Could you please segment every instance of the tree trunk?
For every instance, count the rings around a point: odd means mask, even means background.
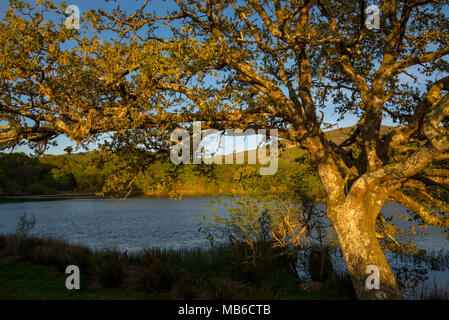
[[[328,214],[338,238],[356,294],[358,299],[370,300],[387,299],[402,299],[402,296],[398,288],[395,276],[394,276],[376,237],[375,228],[375,218],[377,215],[364,209],[364,203],[350,206],[345,205],[330,209]],[[366,285],[367,279],[371,283],[373,271],[367,270],[368,266],[374,266],[378,268],[379,272],[379,289],[371,288]]]

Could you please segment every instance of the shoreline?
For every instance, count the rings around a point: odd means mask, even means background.
[[[122,195],[109,195],[103,196],[92,193],[60,193],[56,194],[14,195],[6,195],[0,196],[0,203],[10,202],[14,202],[58,200],[83,199],[123,199]],[[179,195],[183,198],[196,198],[220,196],[220,197],[244,195],[249,195],[242,193],[223,193],[219,194],[210,192],[196,191],[190,190],[179,190]],[[144,194],[132,194],[125,198],[170,198],[170,192],[149,192]]]
[[[53,194],[49,195],[24,195],[4,196],[0,196],[0,203],[11,202],[18,202],[39,201],[60,200],[83,199],[122,199],[124,198],[118,195],[110,196],[101,196],[93,194]],[[170,198],[170,193],[159,193],[157,194],[135,195],[131,195],[126,198],[135,198]],[[196,198],[207,197],[212,196],[212,194],[204,193],[187,193],[180,196],[190,198]]]

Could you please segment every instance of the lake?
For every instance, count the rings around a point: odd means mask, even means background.
[[[56,201],[12,202],[0,204],[0,233],[15,233],[19,217],[25,213],[34,215],[36,222],[33,234],[42,237],[55,237],[76,244],[82,244],[94,249],[111,248],[132,251],[150,247],[172,248],[202,246],[209,244],[204,235],[197,231],[199,219],[194,217],[194,213],[207,214],[204,204],[208,202],[208,198],[184,198],[180,200],[174,200],[166,198],[130,198],[125,200],[113,199],[75,199]]]
[[[0,233],[13,233],[16,229],[19,217],[25,213],[34,215],[36,222],[33,234],[44,237],[50,236],[62,239],[75,244],[82,244],[94,249],[109,248],[132,251],[150,247],[172,248],[202,246],[209,244],[206,237],[198,231],[198,218],[194,217],[194,213],[205,214],[211,216],[211,212],[203,206],[210,202],[208,197],[186,197],[180,200],[175,200],[167,198],[130,198],[125,200],[115,199],[74,199],[55,201],[43,201],[9,202],[0,204]],[[407,227],[408,223],[398,217],[394,217],[394,221],[405,230],[398,239],[402,241],[414,240],[419,248],[436,250],[449,248],[445,233],[437,228],[420,229],[414,236]],[[396,213],[403,213],[407,210],[398,204],[391,202],[387,202],[382,211],[386,215],[392,215]]]

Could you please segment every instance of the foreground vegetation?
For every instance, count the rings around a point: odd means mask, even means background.
[[[125,253],[114,250],[93,251],[83,246],[72,245],[60,240],[14,235],[0,235],[0,299],[7,299],[195,299],[321,299],[352,298],[349,278],[328,281],[321,290],[313,294],[302,291],[296,274],[282,258],[259,260],[257,264],[245,263],[246,246],[241,245],[237,251],[228,246],[219,246],[208,249],[187,249],[171,250],[149,249],[134,253]],[[81,290],[65,290],[65,268],[72,263],[80,268],[81,278]],[[275,256],[267,252],[267,257]]]
[[[63,275],[56,272],[52,268],[25,263],[19,263],[10,258],[6,258],[2,256],[0,258],[0,299],[6,300],[27,299],[52,299],[50,300],[61,299],[67,300],[76,299],[84,299],[88,300],[99,299],[129,299],[156,298],[146,294],[124,294],[115,291],[87,288],[83,287],[79,290],[67,290],[64,286],[65,278]]]
[[[332,269],[328,256],[325,257],[324,269],[321,268],[322,256],[312,248],[309,272],[313,280],[320,280],[323,284],[319,290],[312,292],[303,290],[302,284],[287,258],[275,258],[279,252],[275,249],[266,247],[264,259],[260,255],[255,264],[248,263],[248,248],[243,245],[223,245],[205,249],[184,249],[172,250],[148,249],[134,253],[121,252],[114,250],[93,251],[85,247],[50,238],[45,239],[22,235],[0,235],[0,299],[61,299],[65,300],[80,299],[92,300],[113,299],[303,299],[355,299],[355,294],[348,275],[339,273]],[[443,270],[447,268],[449,256],[446,252],[435,252],[428,254],[395,256],[405,264],[397,264],[394,269],[402,290],[410,290],[410,286],[424,280],[420,270]],[[418,290],[416,298],[423,300],[449,300],[449,288],[440,287],[436,282]],[[64,268],[73,263],[81,268],[81,290],[66,290],[65,285],[66,276]]]

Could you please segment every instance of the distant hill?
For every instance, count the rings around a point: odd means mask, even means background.
[[[350,126],[352,127],[347,127],[330,130],[325,132],[325,136],[335,143],[340,144],[350,137],[354,132],[356,130],[356,126]],[[240,157],[244,156],[245,162],[243,162],[248,164],[249,160],[255,161],[257,158],[256,149],[252,150],[234,153],[234,157]],[[286,139],[281,139],[280,143],[285,149],[289,149],[300,148],[300,147],[297,143],[293,143]],[[381,135],[384,135],[394,129],[394,127],[388,126],[381,126]],[[215,159],[224,156],[215,156],[211,159]],[[221,162],[224,163],[224,157]],[[228,154],[227,157],[229,157],[232,155]],[[236,159],[234,158],[234,164]]]
[[[326,137],[330,139],[332,141],[337,144],[340,144],[350,137],[356,129],[356,126],[353,126],[349,127],[341,128],[330,130],[325,132]],[[384,135],[394,129],[394,127],[390,126],[382,126],[381,129],[381,135]]]

